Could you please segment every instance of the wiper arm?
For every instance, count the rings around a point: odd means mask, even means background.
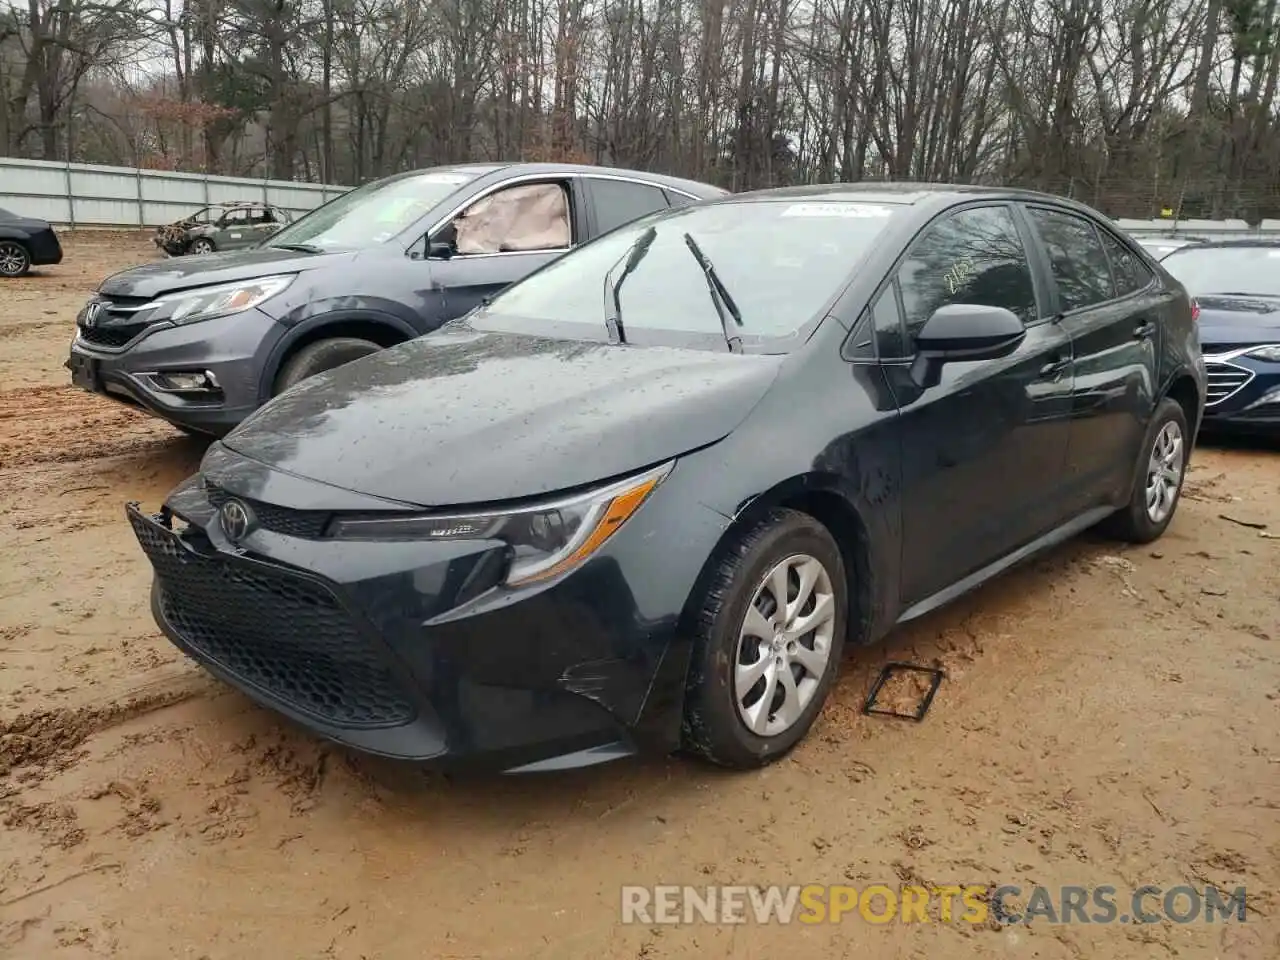
[[[686,244],[702,269],[707,280],[709,290],[730,352],[743,353],[742,340],[732,329],[729,324],[730,315],[737,327],[743,327],[743,322],[739,309],[718,275],[713,265],[690,234],[686,232],[683,237]]]
[[[611,337],[619,343],[626,343],[625,328],[622,321],[620,298],[620,292],[622,284],[648,252],[656,236],[656,228],[650,227],[635,241],[626,255],[624,270],[615,283],[610,284],[610,277],[619,264],[615,263],[605,275],[605,282],[609,299],[605,305],[605,322]]]
[[[283,244],[273,243],[267,243],[268,247],[292,251],[317,254],[325,252],[323,248],[315,245],[302,243],[287,243]]]

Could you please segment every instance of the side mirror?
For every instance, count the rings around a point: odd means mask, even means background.
[[[1019,317],[1007,308],[973,304],[949,304],[941,307],[934,312],[916,336],[916,351],[947,360],[973,360],[990,359],[1006,355],[1025,339],[1025,329]]]
[[[1020,318],[1007,308],[977,304],[948,304],[939,308],[933,313],[915,338],[916,361],[913,367],[913,377],[922,387],[935,386],[939,382],[941,366],[947,362],[997,359],[1013,352],[1025,339],[1026,331]]]

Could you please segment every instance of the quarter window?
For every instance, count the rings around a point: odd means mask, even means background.
[[[1057,285],[1063,312],[1085,308],[1114,298],[1115,290],[1106,253],[1093,225],[1080,217],[1039,207],[1031,207],[1029,213],[1047,249],[1052,274]]]
[[[662,189],[652,186],[621,181],[594,178],[590,181],[595,207],[599,233],[605,233],[621,225],[658,210],[668,208],[667,198]]]
[[[901,316],[895,291],[895,284],[891,283],[881,294],[873,305],[871,313],[873,321],[878,354],[882,358],[887,359],[901,357],[910,353],[906,346]]]
[[[1143,289],[1150,283],[1151,273],[1138,256],[1105,230],[1099,231],[1110,262],[1115,282],[1117,296],[1125,296]]]
[[[930,227],[912,246],[897,275],[902,297],[908,338],[914,339],[934,311],[946,304],[964,303],[1003,307],[1015,313],[1027,325],[1038,318],[1033,282],[1022,240],[1010,209],[1006,205],[965,209]]]

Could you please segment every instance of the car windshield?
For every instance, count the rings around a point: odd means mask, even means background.
[[[393,237],[477,175],[471,172],[449,169],[399,175],[370,183],[355,189],[318,208],[276,233],[270,240],[269,246],[309,246],[329,250],[356,249],[383,242]]]
[[[482,329],[593,339],[606,337],[606,319],[617,314],[628,343],[687,341],[691,335],[725,349],[725,333],[717,306],[729,316],[733,313],[717,290],[717,283],[742,318],[740,327],[731,317],[725,325],[748,346],[789,338],[817,316],[885,228],[899,205],[856,201],[805,202],[773,199],[733,200],[646,216],[561,257],[495,298],[489,307],[471,316],[469,323]],[[700,253],[716,277],[713,281],[700,263]],[[620,282],[616,309],[612,289]]]
[[[1160,263],[1195,296],[1210,296],[1216,294],[1280,297],[1280,246],[1241,246],[1190,248],[1176,250],[1165,257]]]

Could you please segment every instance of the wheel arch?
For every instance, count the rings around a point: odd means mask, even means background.
[[[1202,397],[1196,380],[1190,372],[1183,370],[1174,375],[1158,399],[1167,397],[1176,401],[1182,408],[1189,428],[1194,438],[1198,431],[1201,414]]]
[[[260,403],[269,400],[276,380],[285,363],[302,348],[321,340],[343,337],[351,337],[372,341],[384,349],[417,336],[418,332],[399,318],[363,311],[330,313],[308,319],[290,328],[272,350],[264,367],[259,386]]]
[[[789,478],[741,503],[703,567],[686,604],[683,619],[686,624],[697,615],[696,607],[709,579],[731,543],[774,509],[790,509],[811,516],[828,530],[840,551],[844,565],[849,608],[848,641],[856,645],[871,639],[875,628],[876,592],[875,574],[871,561],[872,549],[870,531],[862,510],[841,491],[838,477],[816,473]]]

